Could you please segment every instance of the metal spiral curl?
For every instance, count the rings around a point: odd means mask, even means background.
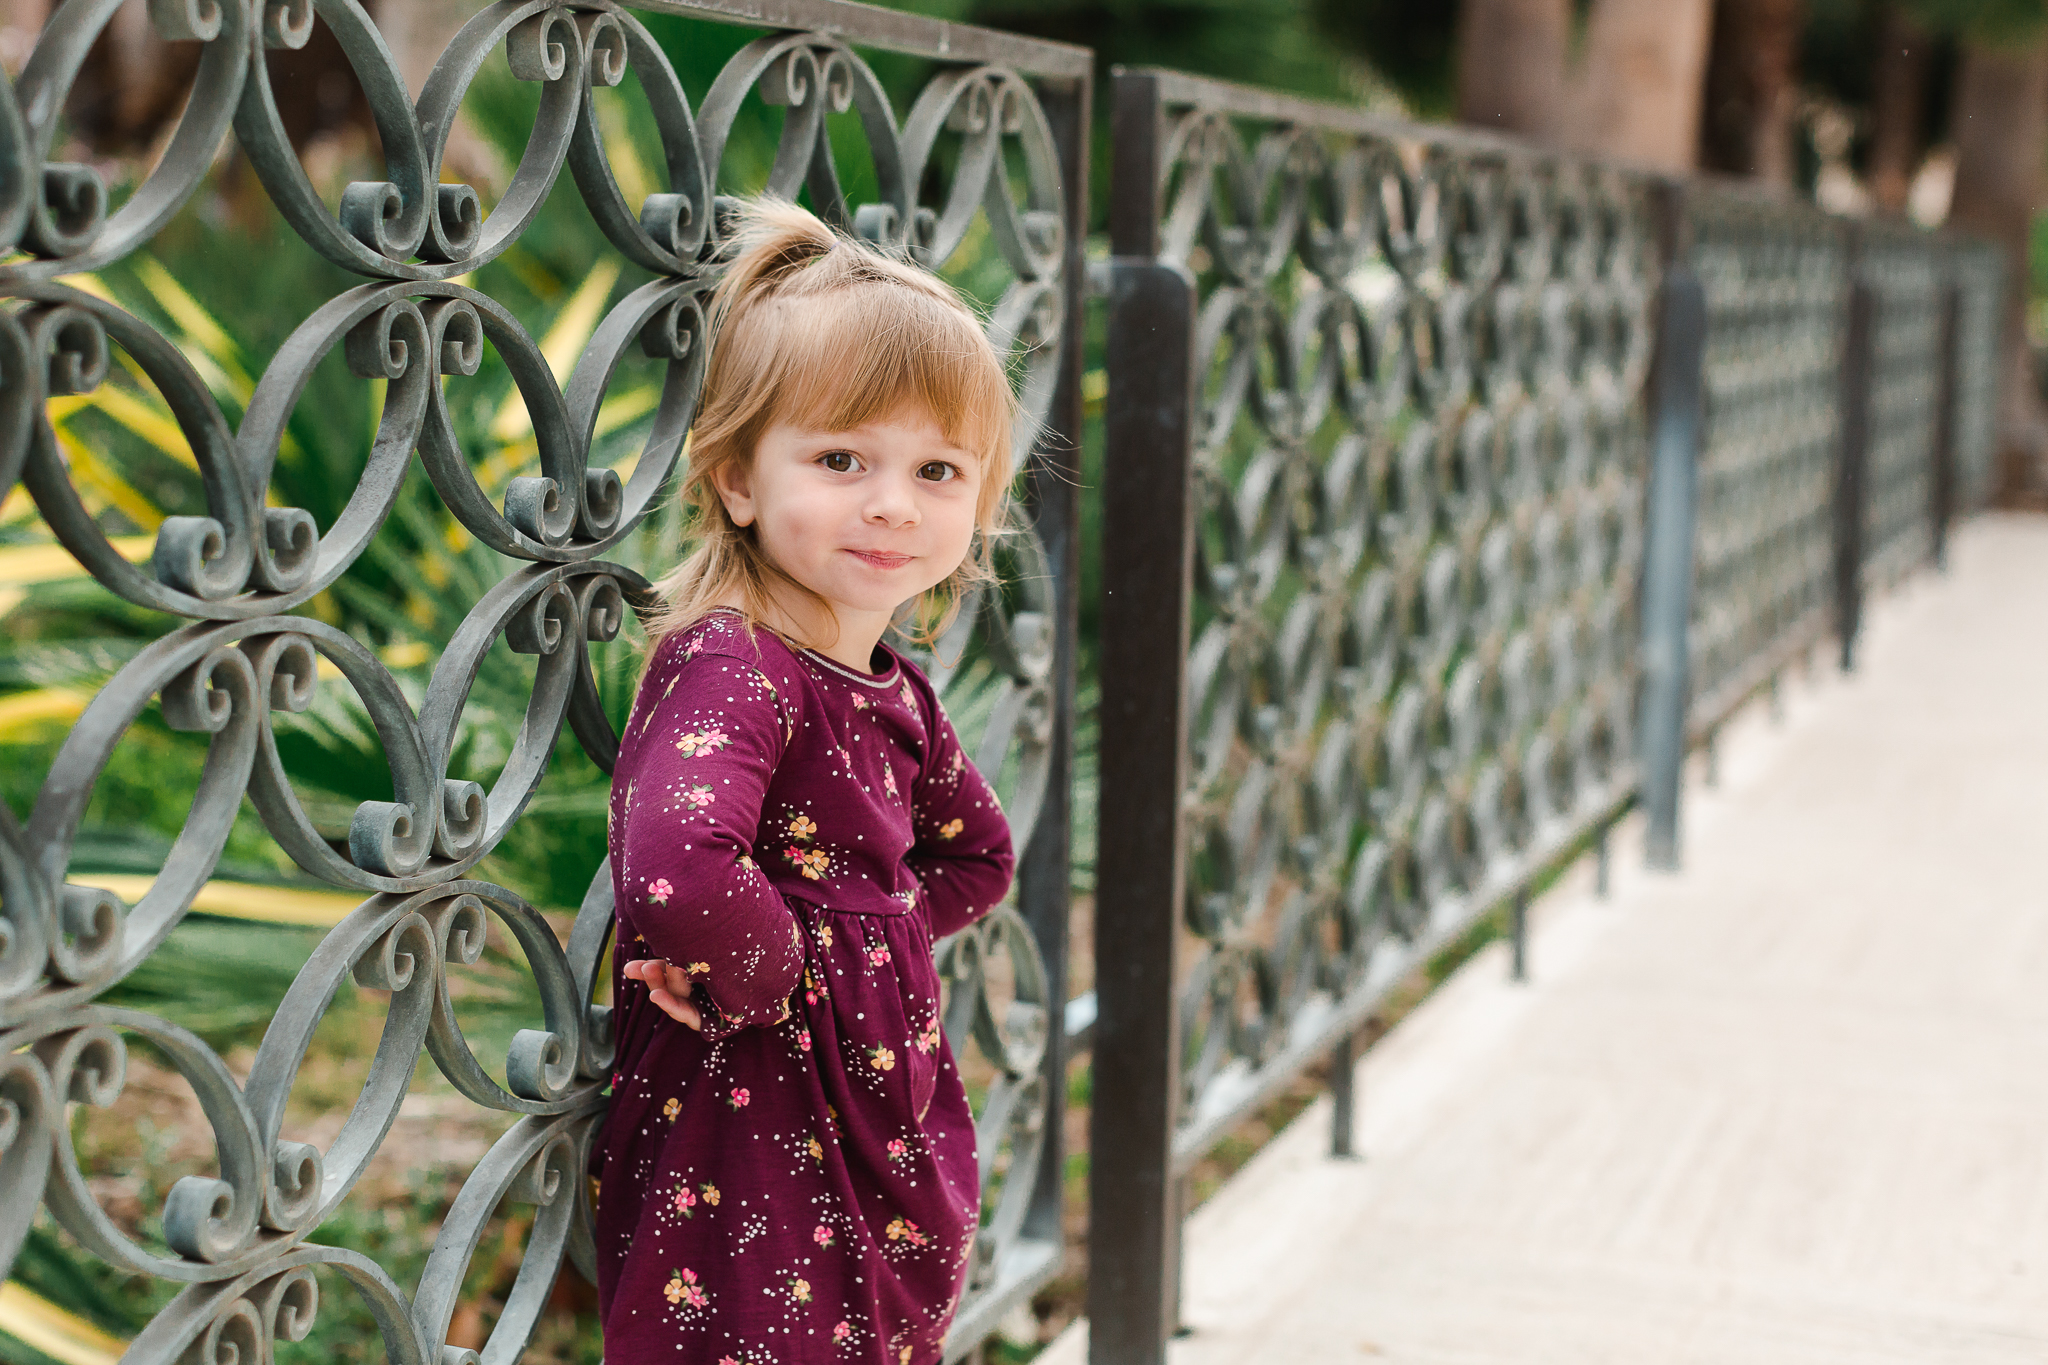
[[[399,1365],[452,1365],[519,1355],[566,1256],[595,1278],[586,1164],[613,1053],[609,1011],[593,1002],[614,920],[608,869],[600,868],[566,943],[519,895],[471,875],[532,799],[564,723],[604,770],[617,754],[587,653],[651,600],[645,579],[606,558],[649,515],[678,465],[705,371],[705,294],[715,282],[726,140],[748,99],[783,110],[775,162],[760,190],[808,198],[827,219],[937,269],[953,261],[979,222],[1013,275],[987,326],[1018,378],[1023,456],[1047,433],[1065,326],[1068,208],[1053,134],[1033,82],[1008,67],[953,62],[931,78],[901,124],[877,77],[841,36],[774,33],[743,48],[695,110],[660,47],[630,11],[607,1],[499,0],[453,37],[416,100],[358,0],[170,0],[147,9],[161,36],[203,44],[190,98],[155,170],[117,207],[96,169],[48,160],[68,94],[117,0],[73,0],[56,11],[0,108],[0,394],[0,494],[21,483],[54,536],[102,585],[131,603],[190,621],[136,654],[95,696],[58,752],[25,825],[0,805],[0,1277],[17,1255],[39,1205],[109,1265],[186,1285],[135,1341],[127,1360],[262,1361],[313,1326],[321,1270],[359,1295]],[[365,279],[307,316],[271,358],[236,425],[176,345],[121,307],[60,282],[142,248],[196,191],[229,131],[286,221],[311,248]],[[97,1000],[166,940],[218,864],[245,794],[281,847],[309,874],[367,898],[313,950],[268,1029],[244,1084],[189,1030]],[[1042,1071],[1057,1013],[1039,943],[1012,903],[940,947],[954,1045],[984,1054],[997,1074],[979,1118],[990,1213],[975,1251],[970,1296],[992,1294],[1033,1192],[1050,1090]],[[473,537],[521,563],[471,605],[415,709],[379,657],[350,635],[294,610],[350,573],[378,534],[415,456],[448,510]],[[1020,850],[1031,841],[1052,769],[1059,577],[1035,528],[1013,537],[1016,586],[970,600],[930,662],[942,689],[971,673],[995,689],[969,742],[1006,799]],[[462,1185],[418,1286],[404,1286],[357,1253],[309,1243],[380,1151],[422,1052],[477,1105],[518,1117]],[[207,512],[166,519],[144,565],[119,553],[78,496],[45,408],[51,398],[93,392],[119,354],[159,390],[199,466]],[[136,1243],[99,1208],[77,1164],[69,1106],[104,1108],[121,1094],[129,1036],[143,1038],[190,1086],[211,1128],[217,1176],[181,1179],[161,1207],[164,1247]],[[565,172],[618,254],[653,276],[610,309],[564,384],[518,319],[466,280],[516,241]],[[124,735],[153,706],[170,728],[207,735],[206,764],[182,830],[149,890],[133,903],[66,877],[97,776]],[[283,130],[263,53],[306,44],[318,17],[337,39],[377,125],[385,178],[349,185],[334,210],[321,201]],[[361,804],[340,849],[315,830],[280,758],[271,714],[313,705],[326,662],[361,703],[386,752],[394,799]],[[352,375],[385,385],[381,422],[352,497],[330,527],[270,497],[280,443],[316,365],[338,350]],[[361,1097],[323,1149],[286,1134],[286,1105],[315,1030],[347,983],[389,993],[383,1034]],[[529,143],[495,205],[445,173],[449,132],[473,80],[500,48],[515,78],[541,86]],[[447,389],[478,373],[485,346],[505,363],[532,418],[540,471],[489,497],[449,415]],[[514,1039],[499,1083],[463,1037],[449,976],[478,961],[493,917],[526,955],[543,1015]],[[489,790],[450,771],[457,730],[482,659],[499,642],[536,662],[520,738]],[[489,1218],[505,1198],[536,1207],[518,1280],[482,1355],[445,1344],[456,1300]],[[633,206],[613,178],[591,93],[631,72],[660,132],[664,184]],[[651,433],[625,481],[590,460],[598,412],[619,365],[636,354],[667,366]],[[826,119],[849,110],[859,120],[879,199],[848,204]],[[878,21],[851,7],[827,16],[849,34]]]
[[[1169,103],[1160,200],[1160,255],[1196,275],[1195,620],[1187,671],[1191,744],[1186,928],[1198,945],[1181,996],[1183,1150],[1192,1152],[1349,999],[1386,980],[1488,902],[1486,898],[1627,789],[1633,749],[1634,599],[1646,474],[1640,394],[1649,356],[1654,268],[1643,188],[1618,175],[1490,147],[1447,146]]]

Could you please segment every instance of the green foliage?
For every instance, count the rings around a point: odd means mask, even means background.
[[[2041,0],[1903,0],[1908,11],[1932,31],[1991,46],[2023,45],[2039,38],[2044,24],[2048,24],[2048,4]]]

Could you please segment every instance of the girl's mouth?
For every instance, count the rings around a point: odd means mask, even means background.
[[[908,563],[913,557],[905,554],[877,551],[849,550],[848,552],[871,566],[886,570],[899,568]]]

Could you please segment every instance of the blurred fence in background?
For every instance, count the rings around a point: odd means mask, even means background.
[[[68,89],[112,7],[58,10],[0,107],[0,496],[34,506],[34,539],[155,625],[78,707],[23,820],[0,805],[0,1267],[46,1222],[118,1270],[185,1287],[141,1331],[130,1360],[263,1359],[314,1329],[319,1289],[347,1282],[391,1360],[435,1365],[520,1356],[566,1259],[590,1269],[584,1156],[604,1100],[609,872],[600,866],[576,917],[550,919],[487,873],[549,819],[542,777],[570,756],[607,771],[633,671],[620,633],[673,549],[665,500],[701,379],[721,193],[782,192],[947,274],[982,299],[1025,398],[1029,532],[1010,550],[1013,585],[976,603],[929,664],[1016,822],[1024,859],[1016,902],[941,950],[953,1042],[972,1053],[989,1207],[948,1358],[963,1357],[1059,1268],[1068,1059],[1093,1040],[1089,1297],[1098,1362],[1158,1362],[1176,1321],[1178,1236],[1190,1168],[1241,1118],[1327,1060],[1341,1153],[1350,1146],[1350,1063],[1362,1025],[1405,977],[1508,906],[1517,950],[1529,892],[1642,801],[1656,858],[1676,862],[1680,761],[1735,708],[1832,633],[1850,659],[1863,597],[1939,558],[1948,524],[1989,488],[2003,266],[1987,245],[1830,218],[1808,207],[1159,70],[1118,73],[1113,98],[1100,640],[1078,639],[1085,246],[1090,53],[828,0],[668,0],[630,8],[502,0],[461,29],[415,102],[359,7],[256,1],[148,8],[163,37],[197,46],[194,94],[147,177],[112,190],[94,167],[54,160]],[[307,952],[241,1076],[206,1039],[119,996],[193,908],[227,903],[216,876],[246,795],[289,864],[363,901]],[[245,377],[168,285],[176,327],[122,305],[100,280],[180,220],[230,132],[268,198],[337,283]],[[379,1154],[423,1056],[503,1131],[466,1174],[416,1278],[317,1237]],[[109,1216],[79,1159],[136,1043],[199,1098],[213,1158],[140,1215]],[[109,879],[77,857],[97,786],[129,733],[155,726],[207,737],[175,838],[144,876]],[[374,117],[389,176],[322,197],[277,118],[264,54],[304,43],[331,28]],[[517,315],[502,271],[556,187],[571,188],[605,243],[580,334]],[[1067,998],[1076,670],[1092,656],[1102,703],[1093,994]],[[303,1055],[326,1015],[360,994],[381,1022],[348,1119],[314,1141],[286,1118]],[[486,197],[446,164],[448,132],[498,66],[529,92],[505,185]],[[93,404],[190,466],[198,506],[158,516],[75,420]],[[345,691],[378,800],[317,799],[294,716],[332,717]],[[534,1005],[496,1060],[460,1024],[484,949],[523,960]],[[650,27],[657,12],[762,27],[693,99]],[[303,447],[368,409],[330,507],[298,507]],[[449,1344],[482,1246],[516,1271],[482,1339]],[[467,713],[509,697],[508,739],[491,754]],[[919,61],[893,105],[877,53]],[[623,148],[629,123],[658,151],[650,172]],[[480,409],[459,397],[481,372],[502,385]]]
[[[1832,628],[1849,660],[1865,586],[1889,586],[1935,557],[1950,519],[1984,495],[1995,390],[1997,257],[1977,244],[1836,218],[1729,186],[1673,183],[1456,130],[1418,127],[1177,73],[1138,69],[1116,75],[1104,567],[1101,830],[1095,951],[1101,964],[1092,1137],[1090,1343],[1099,1365],[1159,1362],[1178,1321],[1178,1244],[1191,1167],[1240,1119],[1326,1057],[1335,1098],[1332,1153],[1350,1153],[1354,1038],[1402,980],[1505,904],[1519,978],[1529,888],[1589,845],[1636,799],[1648,805],[1652,859],[1676,864],[1679,774],[1685,750]]]

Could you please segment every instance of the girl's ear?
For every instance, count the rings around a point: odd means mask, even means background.
[[[749,462],[737,460],[726,460],[715,466],[709,473],[709,481],[720,498],[731,521],[736,527],[746,527],[755,520],[755,507],[751,489],[751,470]]]

